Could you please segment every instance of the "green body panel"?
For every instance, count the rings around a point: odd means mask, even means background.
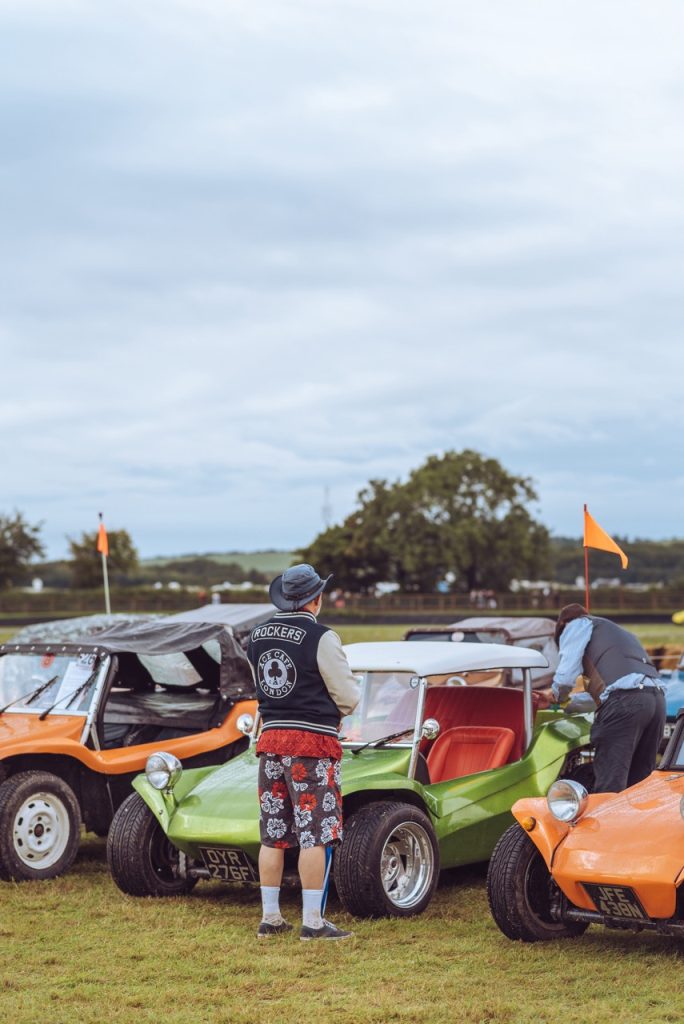
[[[590,723],[584,716],[567,717],[553,712],[536,729],[531,747],[520,761],[463,778],[425,786],[407,776],[411,752],[409,748],[369,748],[356,755],[347,750],[342,761],[342,789],[345,802],[355,794],[368,794],[369,799],[400,799],[403,792],[412,803],[420,801],[429,814],[437,834],[442,868],[488,859],[498,838],[511,822],[510,808],[520,797],[544,795],[557,776],[569,752],[589,744]],[[163,794],[151,788],[143,775],[135,779],[134,787],[148,804],[173,843],[192,858],[200,858],[199,846],[241,848],[256,862],[260,843],[257,789],[258,758],[253,747],[221,766],[184,772],[173,794]]]

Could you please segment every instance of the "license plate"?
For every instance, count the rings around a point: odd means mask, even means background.
[[[258,875],[254,866],[247,856],[242,850],[226,848],[199,848],[202,858],[212,878],[226,882],[258,882]]]
[[[664,738],[669,739],[672,734],[674,730],[674,725],[666,724],[663,730],[663,734]]]
[[[583,883],[584,887],[600,913],[606,917],[627,920],[650,920],[633,890],[629,887]]]

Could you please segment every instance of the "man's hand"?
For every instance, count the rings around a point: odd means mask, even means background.
[[[538,709],[543,710],[548,709],[553,704],[557,702],[551,687],[540,689],[534,691],[538,698]]]

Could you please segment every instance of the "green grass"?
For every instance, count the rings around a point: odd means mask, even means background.
[[[166,900],[139,900],[121,895],[108,875],[102,839],[85,842],[74,869],[66,877],[42,884],[0,884],[0,939],[3,949],[0,990],[3,1019],[18,1024],[64,1024],[68,1021],[120,1024],[205,1024],[317,1024],[326,1020],[364,1024],[465,1022],[469,1024],[581,1024],[608,1019],[645,1024],[680,1021],[684,1012],[684,999],[680,982],[684,945],[665,938],[592,929],[579,941],[541,945],[510,943],[497,929],[488,912],[482,867],[445,873],[432,904],[422,916],[405,920],[353,921],[333,899],[328,915],[356,932],[348,942],[320,947],[299,943],[296,934],[264,942],[254,937],[261,910],[258,891],[201,882],[191,896]],[[299,894],[287,890],[282,902],[287,919],[299,923]]]
[[[156,567],[163,566],[171,562],[191,561],[197,558],[207,558],[221,564],[239,564],[244,571],[252,569],[262,572],[271,572],[276,575],[292,564],[295,558],[295,552],[277,551],[237,552],[225,552],[221,553],[209,552],[198,555],[189,555],[162,557],[141,560],[141,566],[146,567]]]

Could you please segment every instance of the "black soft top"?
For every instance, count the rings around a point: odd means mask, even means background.
[[[218,666],[220,694],[224,700],[236,701],[254,698],[255,691],[251,668],[244,652],[232,632],[222,624],[185,621],[168,622],[161,620],[136,624],[117,624],[94,636],[88,636],[63,643],[57,642],[16,644],[11,642],[0,645],[0,655],[30,653],[74,654],[91,653],[98,655],[132,654],[152,656],[195,652],[209,641],[215,640],[219,643],[221,658]]]

